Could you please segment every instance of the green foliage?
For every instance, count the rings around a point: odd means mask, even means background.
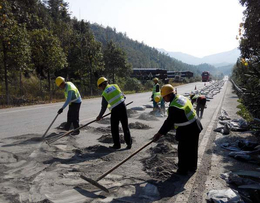
[[[126,78],[130,76],[132,69],[131,65],[127,62],[126,55],[121,48],[117,47],[113,42],[114,41],[110,41],[106,46],[104,52],[105,73],[110,79],[111,77],[114,84],[115,82],[115,78],[118,77],[122,77]]]
[[[129,91],[141,92],[143,89],[143,87],[141,83],[138,79],[134,78],[127,78],[124,86],[124,90]]]
[[[239,115],[243,118],[248,122],[254,121],[253,120],[253,118],[246,106],[242,105],[244,104],[240,102],[242,101],[240,100],[237,101],[241,103],[236,107],[240,109],[237,113]]]
[[[260,48],[260,34],[259,36],[260,30],[260,24],[259,26],[260,18],[259,12],[260,8],[260,5],[259,0],[240,0],[240,3],[246,8],[244,11],[244,17],[245,21],[241,24],[243,29],[243,33],[241,33],[240,46],[241,54],[242,58],[253,59],[253,58],[258,60],[259,62]]]
[[[260,73],[259,69],[260,65],[260,43],[259,45],[260,38],[259,31],[260,33],[260,28],[259,24],[260,20],[259,12],[260,8],[259,0],[240,0],[240,3],[245,6],[244,17],[244,22],[240,24],[240,41],[241,59],[237,61],[236,65],[233,68],[232,74],[232,78],[235,82],[240,88],[244,92],[239,94],[242,103],[239,107],[241,108],[240,114],[246,117],[250,117],[247,115],[249,111],[252,116],[259,118],[260,116],[260,90],[259,92],[260,84]]]
[[[59,75],[75,83],[83,96],[93,95],[99,93],[95,83],[100,76],[107,76],[113,83],[117,83],[130,91],[141,91],[152,88],[153,83],[150,81],[143,85],[138,81],[130,78],[132,67],[139,68],[158,68],[170,70],[189,70],[194,72],[195,76],[200,76],[201,69],[196,66],[185,64],[172,58],[156,49],[128,38],[126,34],[117,33],[116,30],[109,27],[105,28],[96,24],[92,25],[87,22],[75,19],[71,19],[68,9],[68,3],[64,0],[2,0],[0,3],[0,78],[2,83],[0,84],[1,92],[0,102],[9,104],[17,98],[26,97],[31,99],[35,98],[43,100],[48,100],[55,99],[55,96],[63,97],[55,86],[54,79]]]

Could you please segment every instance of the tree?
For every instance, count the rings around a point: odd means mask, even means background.
[[[94,94],[93,93],[93,87],[97,88],[96,87],[93,77],[99,72],[103,70],[104,68],[102,49],[101,43],[96,41],[90,29],[88,24],[83,21],[80,22],[74,21],[73,22],[74,33],[71,39],[71,50],[68,57],[70,66],[71,67],[70,71],[74,77],[80,80],[80,83],[83,89],[83,93],[89,90],[90,95]]]
[[[15,84],[16,87],[19,87],[21,95],[22,91],[22,85],[21,76],[23,72],[29,69],[30,58],[30,54],[29,37],[26,29],[24,24],[18,24],[14,17],[13,13],[11,11],[11,4],[4,0],[0,10],[0,50],[1,54],[0,55],[1,61],[4,61],[0,65],[1,69],[4,68],[5,91],[6,95],[6,103],[9,104],[10,102],[9,93],[9,81],[11,80],[10,75],[15,76],[11,78],[15,81],[17,79],[16,76],[19,72],[20,85]]]
[[[245,22],[241,24],[241,28],[239,29],[243,29],[244,33],[240,32],[241,37],[240,46],[241,54],[242,58],[252,59],[257,60],[259,61],[260,51],[260,34],[259,36],[260,30],[260,17],[259,13],[260,7],[260,1],[258,0],[240,0],[241,4],[246,7],[244,14]]]
[[[47,77],[48,81],[48,90],[50,94],[51,92],[51,75],[54,76],[54,72],[57,70],[62,68],[67,65],[67,61],[66,56],[61,47],[59,39],[52,34],[52,32],[51,32],[46,29],[36,29],[32,31],[31,36],[32,58],[32,60],[36,68],[36,70],[37,74],[45,78]]]
[[[113,81],[114,84],[115,82],[115,78],[117,77],[121,77],[126,78],[131,75],[132,68],[131,63],[130,65],[127,61],[125,52],[124,52],[111,41],[107,44],[107,45],[104,51],[104,55],[105,69],[106,75],[108,75]]]

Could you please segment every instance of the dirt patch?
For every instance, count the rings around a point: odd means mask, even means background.
[[[150,129],[151,127],[145,124],[138,122],[134,122],[136,123],[129,123],[129,128],[132,129]]]
[[[97,123],[102,124],[110,124],[110,118],[106,118],[102,119],[98,121],[97,122]]]
[[[142,113],[138,118],[138,119],[150,121],[158,121],[158,120],[155,116],[148,113]]]
[[[176,162],[175,159],[171,158],[168,158],[164,155],[159,154],[155,154],[150,157],[150,158],[142,160],[143,162],[144,168],[143,170],[147,172],[152,178],[159,180],[166,180],[172,176],[173,172],[173,170],[177,168]]]
[[[134,117],[137,113],[137,111],[132,109],[127,109],[127,114],[129,118],[130,118]]]
[[[112,135],[110,134],[105,134],[107,135],[103,135],[99,138],[98,139],[99,142],[104,143],[113,143]],[[124,138],[122,134],[119,135],[120,143],[125,143]]]

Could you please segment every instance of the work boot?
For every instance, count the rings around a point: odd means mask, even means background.
[[[80,134],[80,131],[78,130],[71,133],[71,135],[74,135],[72,136]]]
[[[131,149],[132,145],[133,144],[128,144],[126,148],[127,149]]]

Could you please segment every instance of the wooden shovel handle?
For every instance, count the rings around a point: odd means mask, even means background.
[[[108,171],[99,177],[98,177],[96,181],[99,181],[100,180],[113,171],[128,160],[132,157],[138,153],[153,142],[155,140],[152,140],[146,144],[132,154],[126,158],[118,164]]]

